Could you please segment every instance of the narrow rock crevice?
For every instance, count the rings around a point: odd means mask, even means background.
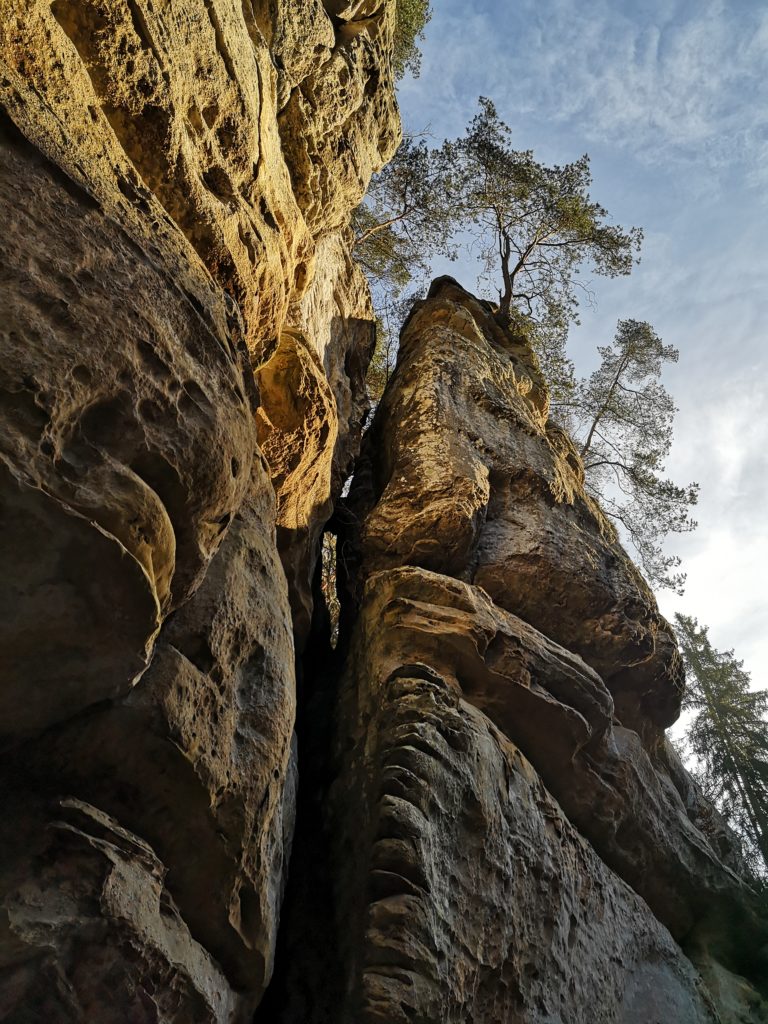
[[[347,966],[337,953],[343,941],[342,923],[337,916],[341,882],[333,860],[332,841],[326,809],[329,790],[337,773],[334,744],[338,697],[338,682],[345,657],[344,640],[332,645],[332,621],[323,591],[329,580],[323,580],[322,563],[319,559],[313,579],[314,609],[308,638],[297,672],[297,702],[296,733],[299,756],[299,780],[296,808],[296,827],[277,944],[274,976],[255,1017],[255,1024],[317,1024],[335,1019],[346,987]]]
[[[767,1019],[768,913],[744,874],[735,839],[688,775],[664,735],[679,713],[684,681],[673,632],[584,482],[583,466],[571,438],[548,420],[548,392],[532,349],[495,310],[450,278],[437,279],[406,320],[396,369],[369,425],[365,376],[377,341],[370,289],[351,252],[350,214],[402,138],[391,71],[396,0],[3,0],[0,90],[0,612],[0,1018],[12,1024],[429,1024],[639,1024],[759,1024]]]

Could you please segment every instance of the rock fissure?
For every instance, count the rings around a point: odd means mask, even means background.
[[[16,1024],[251,1024],[588,1024],[757,1024],[768,1019],[768,923],[729,832],[681,765],[663,731],[679,714],[683,677],[673,633],[602,511],[584,490],[583,464],[569,436],[549,420],[548,390],[526,338],[451,278],[438,278],[404,323],[398,363],[370,424],[365,378],[377,337],[371,295],[353,252],[349,216],[401,137],[391,70],[396,0],[83,0],[4,0],[1,6],[0,261],[0,630],[0,1019]]]

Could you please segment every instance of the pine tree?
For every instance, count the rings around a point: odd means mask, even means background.
[[[421,65],[421,55],[417,42],[424,39],[424,30],[432,15],[431,4],[426,0],[396,0],[396,20],[393,47],[393,70],[396,78],[402,78],[407,72],[418,78]]]
[[[587,154],[572,163],[550,167],[535,161],[532,151],[512,149],[510,128],[500,119],[491,100],[480,97],[480,111],[470,123],[463,138],[445,142],[439,154],[447,190],[454,201],[454,214],[472,240],[472,248],[490,279],[499,280],[499,315],[508,318],[515,312],[529,316],[541,332],[563,334],[577,315],[577,290],[590,295],[577,276],[581,264],[590,264],[596,274],[611,277],[630,274],[643,236],[638,228],[624,229],[608,222],[608,212],[590,197],[591,173]]]
[[[686,668],[688,685],[683,707],[694,713],[685,735],[685,742],[695,763],[694,773],[702,787],[744,842],[748,858],[761,875],[768,869],[768,691],[750,690],[750,677],[732,651],[719,652],[709,641],[707,627],[700,627],[696,619],[679,614],[675,616],[676,630]]]
[[[428,278],[430,274],[430,258],[437,252],[455,255],[450,239],[458,224],[453,205],[446,194],[444,169],[423,139],[406,136],[392,160],[371,181],[364,202],[352,215],[353,247],[355,258],[366,273],[374,289],[383,289],[399,294],[406,285],[415,280]]]
[[[685,576],[673,571],[681,560],[662,551],[661,543],[668,534],[691,531],[697,525],[687,514],[699,495],[696,482],[681,487],[662,476],[672,440],[675,404],[659,379],[664,362],[677,362],[679,352],[672,346],[663,344],[649,323],[629,319],[619,321],[613,345],[598,347],[602,362],[589,378],[577,382],[553,402],[552,411],[579,443],[588,487],[606,512],[624,528],[650,584],[682,592]]]
[[[353,254],[368,278],[377,322],[377,346],[367,379],[369,394],[373,401],[378,401],[395,364],[400,327],[413,301],[426,286],[431,275],[430,259],[438,251],[450,256],[456,255],[450,239],[457,226],[453,208],[445,190],[442,166],[423,140],[406,137],[392,161],[372,179],[364,203],[352,214]]]

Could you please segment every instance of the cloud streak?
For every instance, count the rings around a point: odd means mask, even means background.
[[[632,150],[638,159],[650,163],[702,163],[724,171],[768,147],[768,13],[753,4],[736,5],[717,1],[686,3],[679,0],[631,5],[599,0],[519,0],[514,5],[478,4],[467,18],[449,1],[445,15],[437,15],[425,51],[425,79],[433,79],[437,101],[431,104],[430,120],[453,121],[459,110],[461,124],[483,88],[522,118],[538,118],[564,127],[590,144],[598,143]],[[415,86],[405,97],[407,109],[415,95],[433,91]],[[755,109],[765,113],[757,120]]]

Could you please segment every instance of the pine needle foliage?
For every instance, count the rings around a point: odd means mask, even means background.
[[[684,738],[686,746],[693,760],[693,772],[702,788],[743,841],[748,860],[757,874],[764,877],[768,871],[768,691],[750,689],[751,679],[732,650],[721,652],[711,645],[706,627],[700,626],[695,618],[676,614],[675,627],[687,673],[687,688],[683,708],[693,713]]]
[[[365,201],[352,215],[353,253],[375,287],[382,286],[397,294],[413,280],[429,276],[430,258],[437,252],[455,253],[450,240],[456,224],[450,203],[446,199],[441,165],[434,160],[425,140],[406,136],[393,159],[371,181]]]
[[[401,78],[408,72],[414,77],[418,77],[421,65],[421,55],[417,42],[424,39],[424,30],[432,15],[430,0],[396,0],[396,21],[393,57],[393,70],[396,78]]]
[[[491,100],[480,97],[480,109],[461,137],[430,149],[423,138],[407,137],[392,162],[372,181],[366,200],[353,216],[354,253],[370,280],[380,329],[379,342],[369,378],[370,397],[377,400],[391,371],[405,292],[426,283],[436,254],[454,259],[463,248],[479,259],[483,280],[498,282],[498,320],[528,334],[549,386],[553,412],[581,443],[587,484],[631,544],[651,586],[682,591],[685,576],[678,571],[679,559],[663,551],[666,536],[696,528],[688,512],[697,500],[698,484],[679,486],[664,476],[664,463],[671,447],[674,404],[659,379],[663,364],[678,360],[675,348],[663,344],[647,322],[620,320],[614,344],[600,348],[601,365],[589,379],[578,381],[565,347],[570,324],[578,321],[579,298],[591,300],[591,292],[578,276],[584,265],[609,278],[631,273],[643,235],[638,228],[624,229],[609,222],[607,210],[590,197],[591,175],[588,155],[562,166],[547,166],[535,160],[532,151],[512,148],[509,127],[501,120]]]
[[[698,496],[698,483],[678,486],[663,475],[672,440],[675,405],[660,379],[664,364],[677,362],[680,353],[673,346],[664,344],[648,322],[629,319],[619,321],[613,344],[597,348],[602,362],[590,377],[579,381],[555,402],[552,409],[576,437],[584,464],[587,488],[597,497],[604,511],[622,526],[652,587],[682,591],[686,575],[677,571],[681,559],[664,552],[662,543],[670,533],[689,532],[698,524],[688,515]]]
[[[609,223],[607,210],[591,198],[589,191],[592,181],[588,154],[566,165],[547,166],[535,160],[532,151],[512,148],[510,128],[501,120],[491,99],[480,97],[480,111],[470,122],[463,137],[443,144],[441,156],[447,191],[452,196],[456,218],[473,239],[473,250],[489,279],[498,280],[499,315],[508,316],[513,306],[549,333],[565,330],[577,318],[578,292],[589,294],[578,278],[579,268],[586,263],[599,275],[613,277],[630,273],[641,244],[642,232],[637,228],[625,229]]]
[[[454,223],[442,184],[441,172],[423,138],[406,137],[391,162],[372,180],[364,203],[352,216],[353,254],[369,280],[377,322],[377,345],[367,379],[370,398],[377,402],[393,369],[397,353],[399,329],[410,306],[431,276],[430,259],[437,251],[452,253],[451,239]]]

